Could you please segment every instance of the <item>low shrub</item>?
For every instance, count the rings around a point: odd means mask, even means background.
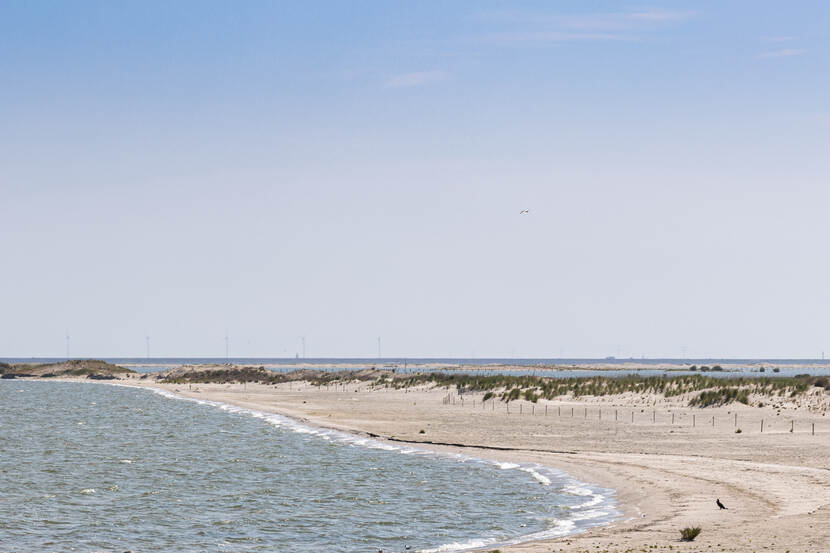
[[[686,527],[680,531],[682,541],[693,541],[701,532],[701,527]]]

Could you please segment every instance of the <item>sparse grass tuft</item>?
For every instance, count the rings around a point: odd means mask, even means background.
[[[701,527],[687,527],[681,530],[680,529],[681,537],[681,541],[693,541],[701,532]]]

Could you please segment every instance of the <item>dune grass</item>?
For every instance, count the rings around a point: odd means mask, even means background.
[[[736,377],[718,378],[704,375],[652,376],[629,375],[617,377],[581,377],[561,378],[530,376],[493,375],[487,376],[447,373],[425,373],[410,375],[406,378],[388,379],[387,385],[397,388],[410,387],[425,384],[431,384],[441,387],[454,387],[460,393],[480,392],[484,391],[504,401],[523,399],[533,402],[543,399],[551,400],[563,396],[579,397],[590,396],[597,397],[629,393],[640,394],[654,393],[667,397],[689,395],[689,406],[703,407],[723,405],[735,402],[750,404],[750,395],[794,397],[809,391],[814,385],[830,389],[830,378],[804,375],[793,377]]]
[[[701,532],[701,527],[687,527],[680,530],[680,532],[682,541],[693,541]]]
[[[535,403],[541,399],[550,400],[562,397],[598,397],[623,394],[657,394],[666,397],[687,396],[689,406],[704,407],[724,405],[735,402],[751,404],[751,396],[772,397],[795,397],[817,386],[830,390],[830,378],[805,375],[790,377],[734,377],[718,378],[701,374],[670,376],[654,376],[628,375],[616,377],[577,377],[563,378],[532,376],[494,375],[481,375],[437,372],[405,374],[397,374],[390,370],[328,371],[299,370],[285,373],[269,371],[263,367],[244,367],[232,366],[209,371],[196,371],[166,378],[165,382],[182,383],[192,382],[211,383],[254,382],[269,384],[305,381],[317,386],[339,385],[350,382],[363,382],[372,387],[385,387],[401,389],[425,385],[456,389],[458,393],[484,393],[484,400],[498,399],[507,402],[521,399]]]

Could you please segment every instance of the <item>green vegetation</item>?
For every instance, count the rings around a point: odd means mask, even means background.
[[[687,527],[679,531],[681,534],[681,541],[693,541],[701,532],[701,527]]]
[[[726,387],[716,389],[703,391],[688,402],[690,406],[704,407],[725,405],[736,401],[745,404],[749,405],[749,390],[746,388]]]
[[[0,363],[0,373],[4,378],[25,377],[39,377],[43,378],[63,376],[86,376],[90,378],[117,378],[112,375],[131,373],[135,372],[130,369],[98,360],[79,360],[75,359],[57,363],[37,364],[20,363],[11,365],[6,363]]]
[[[255,382],[259,383],[274,384],[285,381],[279,378],[281,374],[266,370],[264,367],[228,367],[226,368],[207,370],[195,370],[172,376],[162,377],[162,382],[178,384],[189,383],[236,383]]]
[[[536,393],[535,393],[534,389],[526,389],[523,393],[524,399],[533,403],[537,402],[540,396]]]
[[[805,375],[786,378],[765,377],[755,378],[743,377],[719,378],[701,375],[663,376],[642,376],[561,378],[499,375],[483,376],[449,373],[420,373],[383,381],[376,384],[400,388],[429,384],[441,387],[455,387],[460,394],[485,391],[486,400],[498,395],[502,401],[513,401],[521,398],[533,402],[543,399],[551,400],[563,396],[581,397],[586,396],[603,396],[627,393],[645,394],[653,393],[669,397],[689,395],[689,405],[703,407],[722,405],[734,402],[749,404],[751,394],[766,396],[796,396],[807,391],[814,385],[830,389],[830,380],[826,377],[813,377]]]
[[[442,372],[398,374],[391,370],[368,369],[357,371],[321,371],[304,369],[290,372],[274,372],[261,367],[221,366],[209,370],[195,369],[160,377],[167,383],[212,383],[255,382],[270,384],[305,381],[317,386],[339,386],[353,382],[364,382],[371,388],[388,388],[401,389],[419,386],[430,386],[456,389],[459,394],[472,393],[483,393],[483,400],[498,399],[507,402],[523,399],[534,403],[541,399],[550,400],[561,397],[607,396],[627,393],[640,394],[654,394],[670,397],[684,396],[690,406],[704,407],[724,405],[734,402],[750,404],[752,396],[773,397],[795,397],[817,386],[830,390],[830,378],[804,375],[793,377],[738,377],[718,378],[701,374],[671,376],[667,375],[655,376],[629,375],[617,377],[577,377],[565,378],[530,376],[482,375]]]
[[[699,371],[703,372],[718,371],[723,371],[724,369],[719,365],[715,365],[711,367],[705,366],[697,367],[696,365],[692,365],[689,369],[691,371]]]

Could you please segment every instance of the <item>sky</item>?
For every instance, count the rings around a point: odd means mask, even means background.
[[[151,356],[224,356],[226,331],[231,357],[294,357],[305,338],[307,357],[377,355],[401,357],[819,357],[830,345],[830,40],[830,5],[824,1],[520,2],[227,2],[65,2],[0,0],[0,357],[64,356],[68,332],[72,357],[143,357],[149,335]]]

